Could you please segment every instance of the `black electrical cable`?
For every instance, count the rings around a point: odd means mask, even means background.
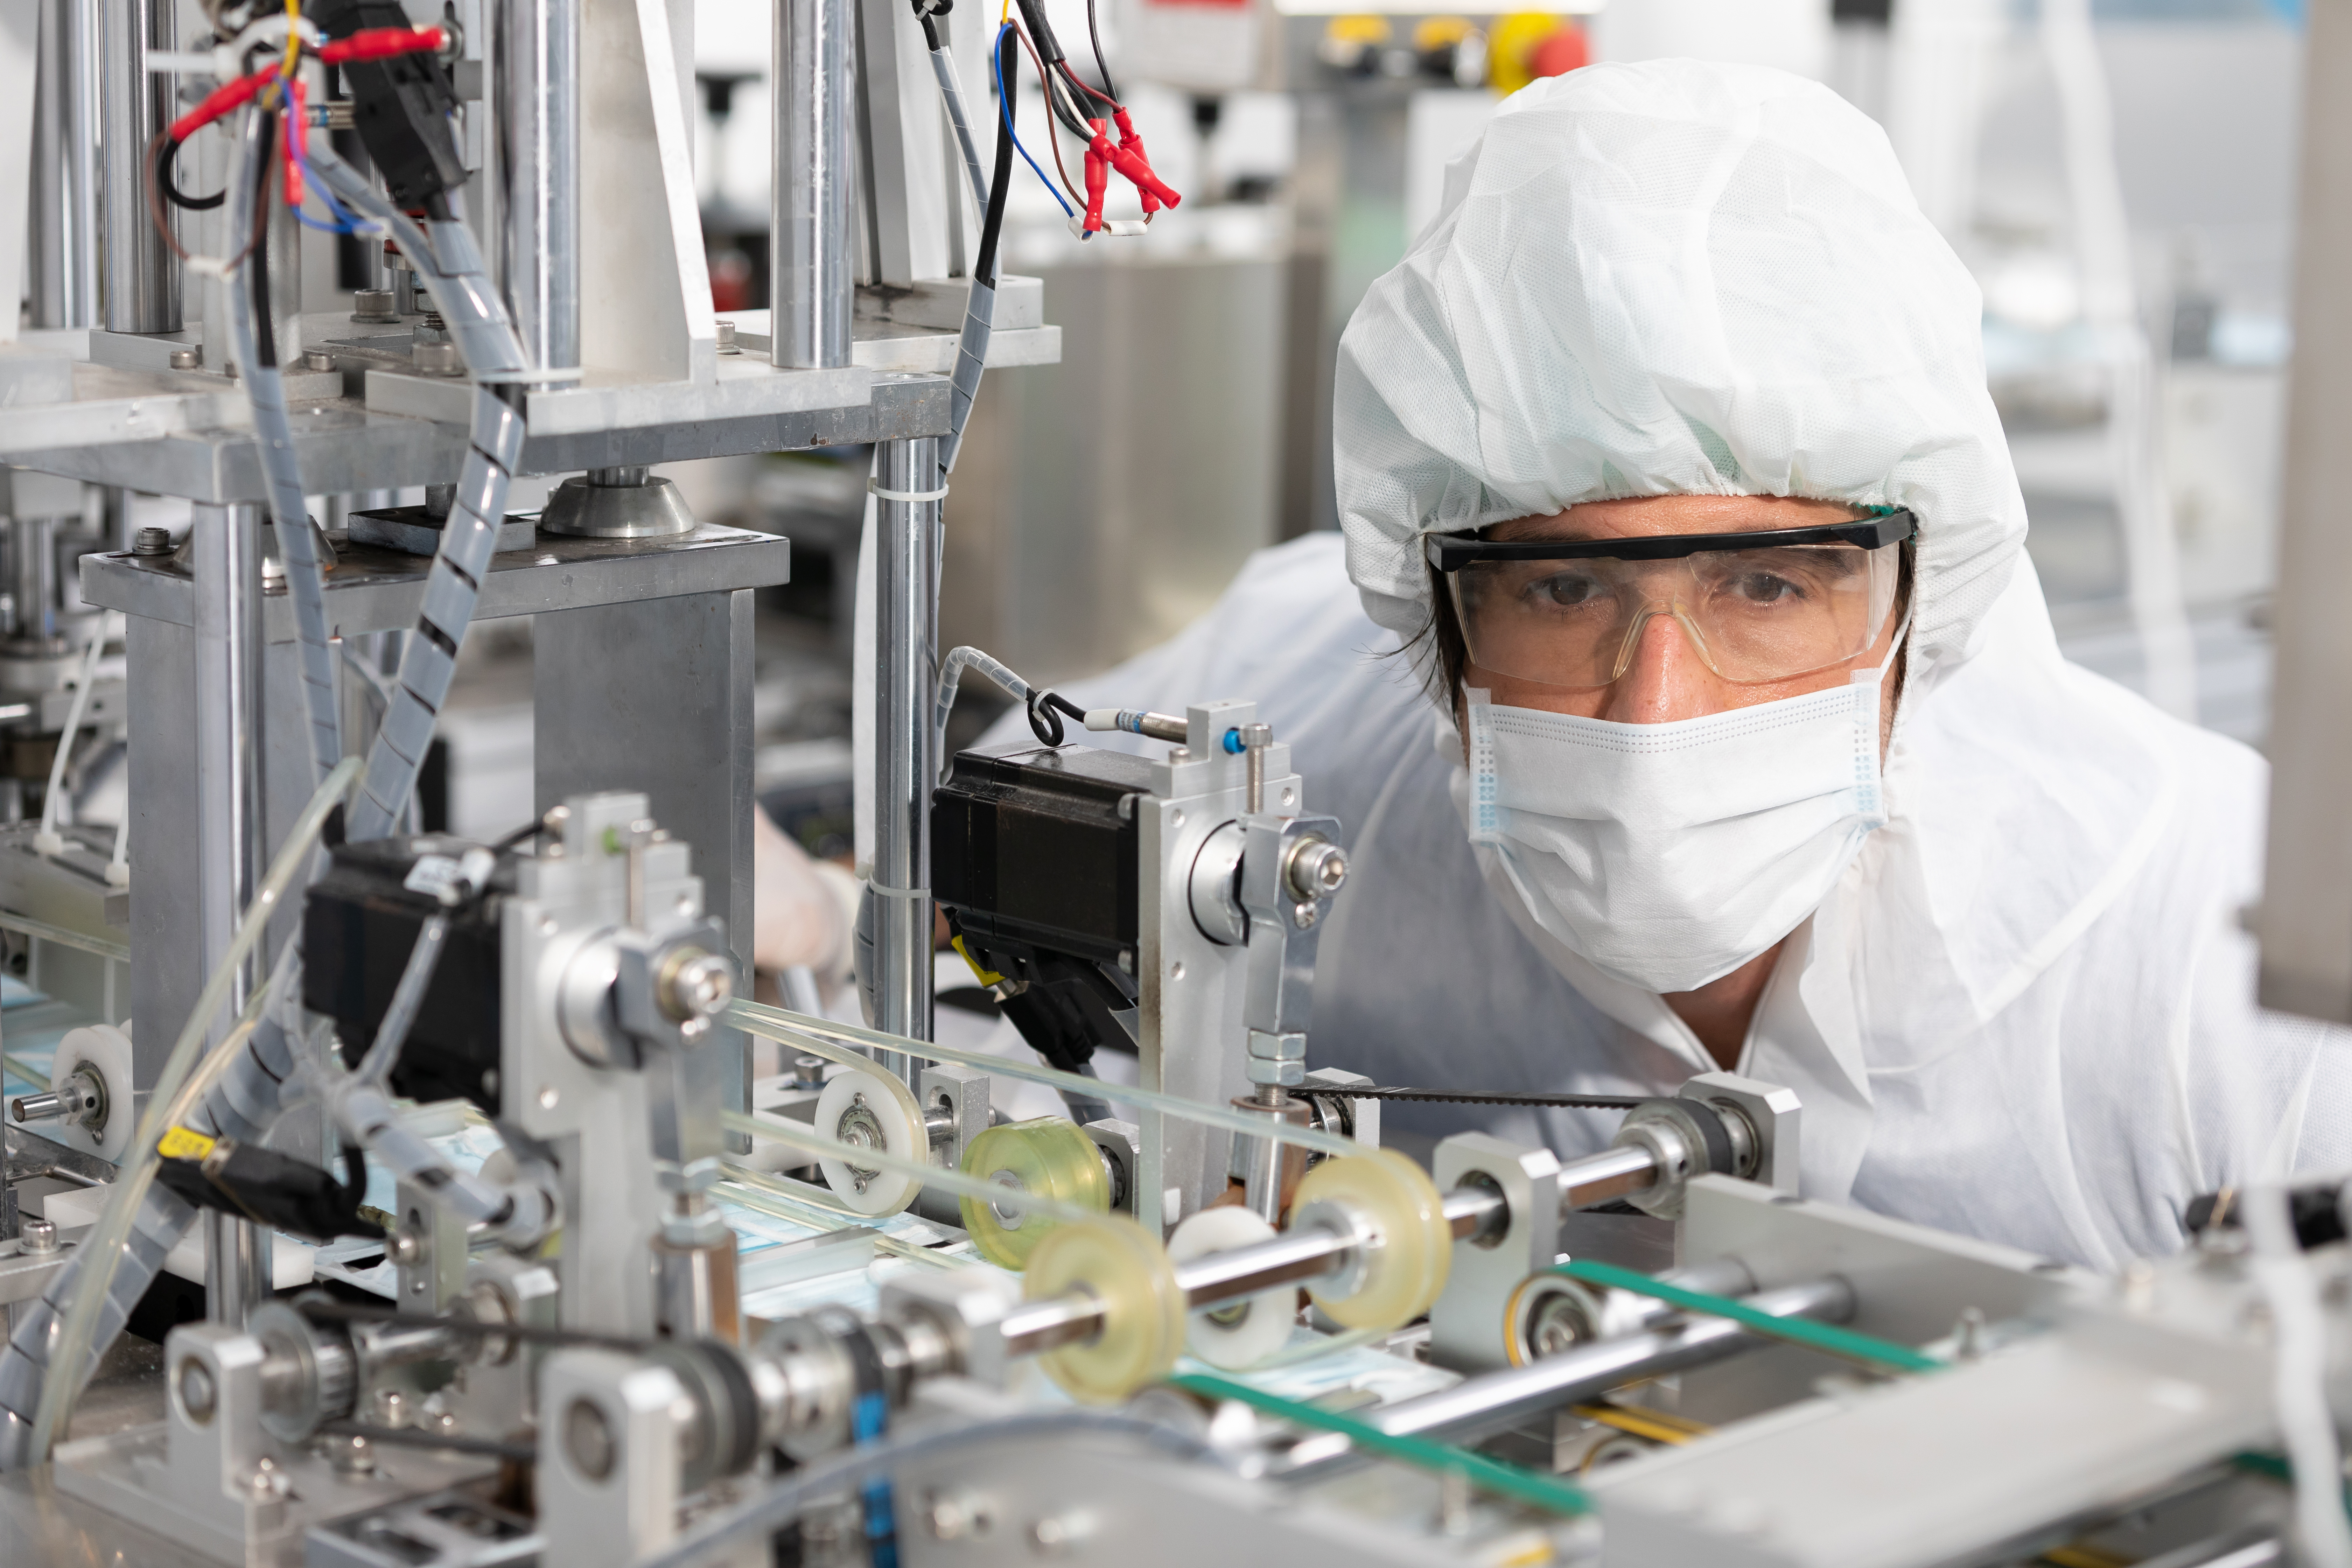
[[[1102,95],[1115,105],[1118,101],[1118,94],[1107,64],[1098,32],[1096,0],[1087,0],[1087,13],[1089,39],[1097,68],[1103,83]]]
[[[1026,701],[1026,711],[1033,731],[1044,745],[1056,748],[1065,743],[1065,730],[1062,721],[1063,714],[1084,721],[1085,711],[1057,693],[1041,689],[1033,689]]]
[[[459,1337],[510,1340],[561,1348],[601,1349],[638,1355],[655,1348],[656,1341],[450,1316],[426,1319],[393,1310],[352,1305],[320,1297],[297,1299],[292,1305],[306,1318],[327,1322],[392,1322],[436,1328]]]
[[[994,164],[974,267],[974,278],[992,291],[998,280],[997,258],[1012,173],[1014,150],[1013,128],[1016,116],[1017,92],[1008,85],[1002,95],[1002,126],[996,139]],[[1008,84],[1016,79],[1018,56],[1011,53],[1015,44],[1010,28],[1000,30],[996,47],[998,80]]]
[[[158,161],[158,180],[163,195],[174,206],[186,210],[209,210],[219,207],[226,199],[226,188],[207,196],[196,197],[188,195],[177,186],[175,177],[175,159],[183,142],[166,134]]]
[[[268,238],[266,234],[267,212],[273,183],[272,163],[278,123],[275,114],[265,114],[253,153],[261,165],[255,182],[256,224],[263,237],[252,247],[249,270],[255,323],[256,356],[258,366],[275,368],[278,363],[276,350],[274,313],[270,300]]]

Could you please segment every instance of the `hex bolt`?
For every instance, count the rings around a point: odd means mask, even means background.
[[[323,351],[308,351],[304,356],[304,363],[310,371],[321,373],[333,371],[334,362],[331,354]]]
[[[1310,836],[1296,841],[1289,850],[1285,879],[1296,899],[1312,900],[1331,896],[1344,884],[1349,868],[1346,852],[1339,845],[1318,836]]]
[[[398,321],[394,290],[388,289],[362,289],[354,292],[352,320],[355,322],[372,324],[389,324]]]
[[[20,1252],[29,1255],[50,1254],[59,1249],[55,1222],[44,1217],[26,1215],[22,1218],[20,1227]]]
[[[169,367],[176,371],[195,371],[202,368],[203,355],[201,346],[192,346],[172,350],[169,354]]]
[[[1272,727],[1263,722],[1239,727],[1237,731],[1245,759],[1246,806],[1249,813],[1255,815],[1263,812],[1265,777],[1265,752],[1272,742]]]
[[[412,352],[413,364],[419,374],[453,377],[464,374],[464,368],[455,344],[446,342],[417,342]]]
[[[135,531],[132,545],[132,553],[141,556],[164,556],[172,553],[173,546],[169,529],[157,526],[142,526]]]
[[[737,341],[737,324],[732,319],[721,318],[717,321],[717,353],[723,354],[740,354],[741,350]]]
[[[733,969],[725,958],[688,944],[671,951],[659,970],[656,993],[663,1014],[677,1022],[714,1018],[732,1000]]]

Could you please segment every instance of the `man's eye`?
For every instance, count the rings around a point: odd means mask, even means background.
[[[1768,605],[1801,600],[1805,595],[1801,586],[1783,575],[1767,572],[1749,572],[1730,578],[1724,585],[1729,594],[1745,603]]]

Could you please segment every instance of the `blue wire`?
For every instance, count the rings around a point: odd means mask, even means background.
[[[1053,179],[1049,178],[1022,143],[1014,132],[1002,71],[1003,41],[1005,35],[1013,29],[1008,22],[1001,29],[992,52],[992,67],[999,91],[1001,116],[1005,134],[1012,138],[1013,147],[1033,170],[1067,216],[1075,217],[1076,214]],[[1052,134],[1050,117],[1052,110],[1049,103],[1047,110],[1049,116],[1048,133]]]

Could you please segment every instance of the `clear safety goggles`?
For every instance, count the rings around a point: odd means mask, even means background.
[[[1916,536],[1916,517],[1906,509],[1853,521],[1753,532],[1498,542],[1457,535],[1426,535],[1425,558],[1445,579],[1472,663],[1496,674],[1567,689],[1595,689],[1623,676],[1652,617],[1667,615],[1679,622],[1698,656],[1719,678],[1738,685],[1786,680],[1849,661],[1869,649],[1885,625],[1901,590],[1904,543]]]

